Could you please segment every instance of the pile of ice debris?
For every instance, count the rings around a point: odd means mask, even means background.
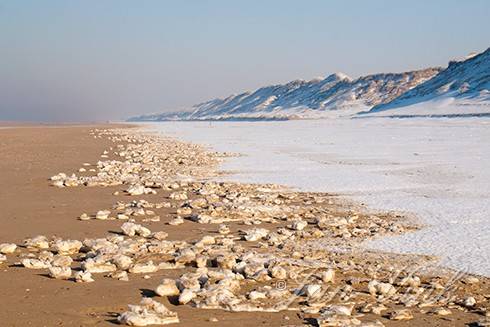
[[[155,189],[171,187],[172,181],[189,179],[195,176],[203,176],[214,171],[208,167],[217,165],[220,156],[216,153],[207,152],[200,146],[175,141],[153,135],[131,132],[126,132],[122,130],[95,131],[93,136],[110,138],[114,143],[118,143],[115,147],[105,151],[101,156],[102,160],[98,161],[94,168],[88,170],[84,167],[93,166],[89,163],[84,163],[82,168],[78,169],[80,173],[97,173],[93,175],[81,175],[60,173],[51,177],[52,185],[59,187],[70,187],[82,185],[87,186],[104,186],[127,185],[126,193],[133,195],[138,195],[154,193]],[[111,151],[117,159],[109,160],[109,151]]]

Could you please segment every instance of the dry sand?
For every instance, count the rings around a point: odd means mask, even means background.
[[[120,229],[121,221],[80,221],[76,219],[82,212],[93,213],[104,208],[110,208],[116,201],[113,191],[120,191],[121,187],[77,187],[60,189],[50,186],[48,177],[58,173],[76,171],[84,162],[97,163],[102,152],[114,144],[103,138],[94,139],[89,133],[94,126],[64,126],[42,127],[28,126],[0,130],[0,224],[0,243],[9,242],[20,244],[25,238],[37,235],[54,235],[71,239],[82,239],[88,237],[101,237],[112,231]],[[141,276],[132,277],[128,283],[106,278],[97,278],[97,283],[81,284],[49,278],[44,270],[31,270],[18,267],[14,264],[15,259],[9,258],[8,264],[0,265],[0,326],[108,326],[116,324],[116,316],[127,309],[127,304],[138,304],[142,296],[153,296],[153,290],[163,277],[175,278],[181,275],[181,270],[160,271],[151,275],[151,279],[145,279]],[[298,312],[287,311],[278,313],[233,313],[215,310],[198,310],[188,305],[178,306],[169,303],[167,299],[159,298],[167,307],[178,313],[182,326],[204,326],[209,325],[232,326],[266,326],[299,325],[309,322]],[[175,216],[169,209],[159,209],[161,221],[147,224],[152,230],[164,230],[169,233],[169,239],[191,240],[216,228],[209,225],[196,224],[177,226],[164,225]],[[386,326],[461,326],[478,320],[479,316],[475,314],[463,314],[453,309],[454,314],[446,318],[420,315],[409,321],[397,322],[381,319]],[[140,198],[157,201],[169,194],[161,191],[160,194],[129,198],[131,200]],[[480,286],[488,290],[488,283],[485,279]],[[208,321],[213,317],[218,318],[218,322]]]

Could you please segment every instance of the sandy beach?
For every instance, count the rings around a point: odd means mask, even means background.
[[[34,127],[3,128],[0,132],[0,150],[2,157],[0,164],[0,185],[8,186],[0,189],[0,204],[2,208],[0,236],[0,243],[7,242],[21,243],[27,237],[38,235],[53,235],[73,239],[101,236],[112,230],[118,229],[121,224],[117,221],[80,222],[77,218],[82,212],[94,212],[114,204],[112,193],[119,187],[58,189],[49,185],[48,178],[61,171],[76,171],[83,162],[97,162],[102,152],[113,144],[109,140],[95,139],[88,133],[95,126],[70,126]],[[144,294],[148,294],[163,277],[175,276],[175,271],[156,273],[149,280],[138,278],[126,283],[104,278],[95,283],[81,285],[53,280],[46,276],[46,271],[29,270],[16,267],[11,259],[8,264],[1,265],[0,286],[2,293],[0,299],[2,326],[73,326],[114,325],[117,315],[126,309],[128,303],[138,303]],[[300,322],[294,313],[251,313],[247,314],[218,311],[207,311],[197,314],[189,306],[179,306],[179,312],[183,326],[208,325],[217,325],[207,320],[212,316],[218,316],[221,324],[227,326],[237,325],[250,326],[274,324],[280,325],[284,316],[290,317],[292,321]],[[199,233],[202,226],[196,226],[191,230],[179,231],[166,225],[165,230],[173,229],[173,237],[187,239]],[[172,218],[161,215],[163,222]]]
[[[3,46],[0,71],[0,327],[106,326],[335,327],[490,327],[490,49],[488,41],[490,1],[308,1],[145,1],[144,5],[133,1],[5,1],[0,4],[0,42]]]
[[[421,227],[408,224],[402,218],[380,213],[368,214],[368,208],[359,207],[328,194],[283,191],[270,184],[267,191],[261,190],[266,186],[217,185],[219,197],[225,198],[223,216],[234,218],[224,222],[227,233],[216,232],[221,223],[212,215],[207,222],[193,220],[206,218],[208,207],[195,204],[204,196],[209,206],[211,194],[202,192],[210,182],[202,176],[201,169],[219,173],[219,164],[227,155],[205,154],[199,149],[188,147],[199,155],[190,159],[191,167],[184,161],[172,164],[173,173],[196,177],[196,181],[170,189],[155,183],[148,187],[148,194],[128,195],[128,181],[115,186],[79,185],[68,187],[69,177],[63,178],[61,187],[55,187],[49,178],[60,173],[77,174],[76,183],[88,180],[102,170],[96,165],[98,161],[123,161],[118,155],[128,144],[125,133],[95,132],[113,128],[135,130],[129,126],[87,125],[81,126],[14,126],[0,130],[0,200],[1,214],[0,243],[13,243],[18,246],[14,253],[6,253],[7,261],[0,264],[1,326],[110,326],[118,323],[118,317],[127,310],[127,304],[138,304],[142,297],[150,297],[178,314],[179,326],[257,326],[322,325],[317,318],[324,314],[323,327],[336,315],[328,316],[321,309],[329,305],[344,305],[353,310],[343,322],[355,325],[356,319],[371,326],[459,326],[484,320],[488,313],[490,284],[487,278],[465,275],[450,283],[451,272],[417,272],[417,282],[400,272],[391,282],[402,293],[411,294],[418,289],[428,289],[438,280],[442,288],[452,283],[451,298],[431,305],[418,298],[411,304],[396,295],[393,300],[369,282],[375,279],[389,284],[389,272],[431,258],[370,252],[357,252],[356,242],[368,237],[363,231],[376,222],[376,228],[369,237],[406,233]],[[183,263],[176,269],[159,269],[146,273],[129,273],[129,282],[94,273],[95,283],[76,283],[71,279],[51,278],[47,269],[26,269],[20,261],[26,258],[38,258],[42,251],[26,248],[24,240],[42,234],[50,240],[50,250],[57,239],[74,240],[97,239],[116,235],[140,242],[156,244],[160,241],[154,233],[162,230],[169,235],[165,238],[176,250],[165,260],[173,264]],[[204,309],[209,300],[204,289],[217,277],[206,270],[219,271],[220,265],[218,251],[237,251],[233,264],[245,263],[252,253],[277,257],[262,266],[261,278],[233,269],[233,279],[240,274],[240,303],[227,306],[228,310]],[[288,290],[300,286],[329,284],[341,288],[343,294],[319,308],[302,292],[290,307],[279,312],[245,312],[239,308],[250,308],[251,290],[264,295],[265,299],[252,305],[256,309],[271,304],[270,293],[284,279]],[[334,272],[336,278],[325,282],[324,270],[314,272],[326,283],[289,284],[290,278],[275,278],[273,270],[282,253],[286,257],[291,256],[300,261],[317,260]],[[156,296],[155,290],[164,278],[178,279],[204,268],[209,280],[189,303],[179,305],[176,297]],[[153,232],[152,236],[121,234],[122,219],[95,219],[94,215],[101,210],[109,210],[116,215],[115,204],[143,200],[151,204],[144,217],[129,217]],[[348,226],[330,225],[320,228],[320,221],[312,213],[326,212],[334,220],[356,218]],[[261,216],[255,213],[246,221],[241,219],[254,203],[276,209],[281,214]],[[86,251],[71,253],[73,271],[79,271],[95,247]],[[138,161],[135,153],[151,157],[146,168],[132,173],[140,179],[151,171],[154,157],[142,150],[131,154],[133,160]],[[243,240],[254,227],[268,229],[269,235],[251,241]],[[185,251],[196,251],[207,258],[202,267],[195,255],[192,259],[179,261]],[[387,308],[378,315],[368,308],[376,304],[383,304]],[[310,246],[323,239],[330,248],[319,250]],[[231,212],[226,203],[237,203],[240,193],[247,194]],[[270,234],[279,230],[277,245],[271,241]],[[335,253],[332,246],[344,246],[347,250]],[[134,252],[133,261],[139,263],[142,257]],[[200,154],[212,164],[199,163]],[[435,313],[434,309],[449,310],[450,314]],[[179,216],[186,221],[169,225]],[[90,218],[85,221],[78,219],[84,212]],[[168,141],[168,153],[172,153],[173,141]],[[179,143],[176,148],[185,150],[187,145]],[[293,239],[280,239],[287,232]],[[409,310],[400,314],[400,319],[394,318],[402,310]],[[184,191],[190,198],[179,196]]]

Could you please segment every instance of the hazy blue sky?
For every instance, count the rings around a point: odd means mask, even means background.
[[[427,1],[306,1],[266,0],[248,1],[121,1],[54,1],[0,0],[0,120],[46,120],[51,121],[120,119],[135,114],[179,109],[215,97],[220,97],[272,83],[280,83],[299,78],[308,79],[340,71],[355,77],[369,73],[401,71],[436,65],[446,65],[448,60],[465,55],[472,51],[482,51],[490,46],[490,1]]]

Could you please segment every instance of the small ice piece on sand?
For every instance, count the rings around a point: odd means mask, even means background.
[[[12,243],[2,243],[4,244],[0,244],[0,253],[3,254],[9,254],[14,253],[17,247],[17,245]]]
[[[118,321],[122,324],[133,326],[162,325],[175,323],[179,323],[179,319],[177,313],[171,311],[162,304],[149,298],[143,298],[140,305],[129,305],[129,310],[123,313],[118,317]]]

